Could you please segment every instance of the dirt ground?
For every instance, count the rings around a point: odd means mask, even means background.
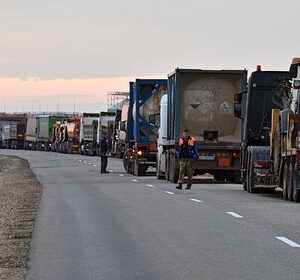
[[[30,169],[27,161],[16,157],[0,155],[0,279],[11,280],[16,280],[23,279],[27,269],[28,253],[37,209],[41,194],[41,187],[34,174]]]

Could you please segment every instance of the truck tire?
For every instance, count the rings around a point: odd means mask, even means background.
[[[292,161],[289,165],[289,176],[290,174],[289,182],[290,182],[288,186],[288,200],[292,202],[294,200],[293,197],[293,191],[294,175],[294,164]]]
[[[285,160],[283,174],[283,198],[284,200],[288,200],[288,189],[290,176],[289,173],[289,164],[288,160]]]
[[[255,178],[254,169],[253,158],[252,151],[250,154],[250,157],[248,169],[248,180],[247,184],[248,189],[247,189],[249,193],[254,193],[256,192],[255,185],[255,180],[254,182]]]
[[[136,161],[135,161],[133,170],[133,174],[136,176],[146,176],[147,166],[148,165],[140,164]]]
[[[298,174],[297,170],[297,166],[295,163],[294,167],[293,184],[293,200],[295,203],[299,203],[300,201],[300,189],[297,189],[297,179],[299,175]]]
[[[166,151],[165,162],[165,180],[168,181],[169,181],[170,177],[169,176],[169,168],[170,162],[169,155],[169,151]]]
[[[176,157],[174,155],[170,155],[169,166],[169,176],[170,182],[175,183],[177,183],[179,178],[179,173],[177,169],[176,171]]]
[[[132,163],[130,162],[130,158],[129,158],[131,154],[131,150],[127,150],[124,154],[123,161],[123,165],[125,170],[128,174],[132,174]]]
[[[164,177],[161,172],[160,170],[160,166],[158,157],[157,155],[156,164],[156,178],[159,179],[163,179]]]

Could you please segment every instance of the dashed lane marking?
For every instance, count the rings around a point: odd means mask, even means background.
[[[79,159],[78,161],[81,162],[83,161]]]
[[[119,174],[120,177],[124,177],[124,174]]]
[[[165,191],[166,195],[167,194],[173,195],[174,193],[169,191]]]
[[[285,243],[291,247],[296,248],[300,248],[300,245],[293,241],[285,237],[276,237],[277,239]]]
[[[138,182],[138,180],[134,179],[131,180],[134,182]]]
[[[111,173],[115,172],[113,170],[109,170],[110,174]]]
[[[225,212],[228,214],[234,217],[235,218],[242,218],[244,217],[234,212]]]
[[[190,201],[196,202],[199,203],[204,202],[198,199],[191,198]]]
[[[153,188],[155,186],[151,184],[147,184],[145,185],[151,188]]]
[[[96,163],[95,165],[94,163],[93,167],[97,167]]]

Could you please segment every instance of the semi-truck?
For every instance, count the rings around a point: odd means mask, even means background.
[[[37,150],[41,150],[48,151],[51,149],[53,128],[54,124],[58,121],[62,122],[66,117],[67,116],[43,115],[39,115],[41,116],[37,116]]]
[[[116,132],[116,136],[117,140],[115,144],[116,145],[115,149],[116,157],[123,159],[124,154],[126,150],[126,144],[128,143],[128,139],[133,139],[132,133],[132,126],[127,124],[133,122],[131,110],[131,108],[129,105],[129,99],[122,104],[121,118]]]
[[[123,159],[124,168],[126,172],[138,176],[145,176],[149,167],[156,167],[157,132],[158,132],[160,121],[160,103],[161,97],[167,93],[167,79],[136,79],[135,82],[130,82],[130,98],[126,124],[121,121],[121,128],[125,128],[126,138],[127,141]]]
[[[32,116],[29,116],[27,119],[26,133],[25,136],[25,144],[24,148],[27,150],[34,150],[36,149],[37,135],[37,121],[36,117]]]
[[[0,113],[0,148],[2,147],[2,143],[4,128],[5,125],[14,124],[18,124],[18,123],[26,125],[27,120],[27,116],[24,114],[14,114]]]
[[[101,111],[100,114],[98,121],[97,138],[97,155],[100,155],[100,144],[103,137],[105,136],[107,140],[108,146],[108,154],[111,154],[112,148],[112,140],[113,130],[116,112],[105,112]]]
[[[255,193],[257,189],[266,188],[273,192],[277,186],[283,190],[283,198],[290,201],[300,202],[300,106],[300,58],[294,58],[289,71],[257,71],[252,74],[249,84],[245,111],[244,130],[242,144],[242,169],[243,189],[251,193]]]
[[[216,180],[221,181],[240,182],[240,154],[241,132],[241,123],[239,119],[234,116],[234,99],[236,94],[245,92],[247,83],[247,70],[212,70],[190,69],[177,69],[168,76],[168,94],[162,98],[160,117],[161,121],[158,140],[156,174],[157,178],[169,180],[175,183],[178,181],[179,171],[179,163],[177,151],[178,142],[184,129],[189,130],[190,134],[194,136],[199,146],[199,152],[194,164],[195,171],[195,175],[201,175],[207,173],[213,175]]]
[[[98,113],[83,113],[81,118],[80,133],[80,153],[85,155],[89,155],[91,156],[96,155],[97,149],[97,131],[99,118],[100,114]]]
[[[4,125],[3,129],[2,144],[3,148],[12,149],[23,149],[24,147],[25,136],[26,128],[26,124],[16,123],[9,123],[11,124]]]
[[[70,153],[79,153],[80,145],[80,127],[81,117],[77,116],[72,116],[74,117],[69,117],[65,123],[60,127],[61,129],[61,141],[60,152],[72,154]]]

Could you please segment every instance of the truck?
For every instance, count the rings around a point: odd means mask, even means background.
[[[108,144],[108,154],[111,154],[112,148],[112,138],[116,112],[100,112],[100,115],[98,120],[97,139],[97,155],[100,155],[100,144],[103,137],[104,136],[106,137]]]
[[[159,132],[157,153],[156,176],[160,179],[165,179],[175,183],[178,181],[179,173],[179,163],[177,151],[178,142],[184,129],[189,130],[190,134],[194,136],[199,147],[199,151],[194,164],[195,175],[202,175],[206,173],[213,175],[216,180],[221,181],[227,181],[236,183],[240,182],[240,154],[241,132],[241,121],[234,114],[234,99],[236,94],[245,92],[247,83],[247,70],[213,70],[191,69],[181,69],[177,68],[168,77],[168,90],[167,95],[163,97],[161,105],[160,118],[161,122]]]
[[[14,114],[0,113],[0,148],[4,147],[3,146],[2,143],[4,128],[5,125],[14,124],[21,123],[19,124],[24,124],[26,125],[27,120],[27,116],[24,114]]]
[[[52,138],[53,128],[54,124],[58,121],[62,122],[66,117],[67,116],[51,115],[39,115],[41,116],[37,116],[37,150],[41,151],[41,150],[45,151],[49,151],[51,149],[53,137]]]
[[[242,169],[243,189],[251,193],[255,193],[258,189],[266,188],[272,192],[278,187],[284,191],[282,193],[283,199],[296,202],[300,202],[300,110],[299,106],[300,90],[300,58],[294,58],[289,71],[256,71],[251,76],[247,93],[247,98],[244,117],[244,130],[242,142]]]
[[[2,142],[3,148],[12,149],[23,149],[24,147],[25,136],[26,128],[26,124],[16,123],[9,123],[11,124],[4,125],[3,130]]]
[[[126,144],[128,143],[128,139],[133,139],[133,137],[132,126],[127,124],[134,122],[133,121],[132,116],[131,110],[130,112],[131,107],[129,105],[129,100],[127,100],[123,102],[121,112],[121,117],[118,125],[116,131],[116,136],[117,141],[115,141],[115,153],[117,158],[122,159],[123,159],[124,154],[126,149]]]
[[[24,148],[27,150],[34,150],[36,149],[37,133],[37,121],[36,117],[32,116],[28,116],[27,121],[26,131],[25,138],[25,144]]]
[[[121,119],[122,112],[119,108],[115,109],[115,119],[113,123],[112,140],[112,144],[111,153],[113,157],[117,157],[120,158],[120,154],[118,152],[119,133],[119,126]],[[123,108],[123,105],[122,106]]]
[[[64,121],[64,124],[60,126],[61,132],[61,141],[60,152],[72,154],[70,153],[79,153],[80,147],[80,129],[81,117],[77,116],[72,116],[74,117],[69,117],[65,123]]]
[[[51,150],[54,152],[58,152],[60,151],[61,139],[62,132],[61,128],[62,122],[60,121],[56,121],[52,128],[52,137]]]
[[[83,113],[81,118],[80,133],[80,153],[84,155],[89,155],[91,156],[96,155],[97,151],[97,131],[99,118],[100,114],[98,113]]]
[[[126,133],[126,145],[123,160],[124,169],[128,173],[138,176],[145,176],[149,167],[156,167],[157,132],[158,132],[160,121],[160,103],[161,97],[167,93],[167,79],[136,79],[135,82],[130,82],[130,95],[127,124]],[[124,126],[123,120],[122,120],[120,125]]]

